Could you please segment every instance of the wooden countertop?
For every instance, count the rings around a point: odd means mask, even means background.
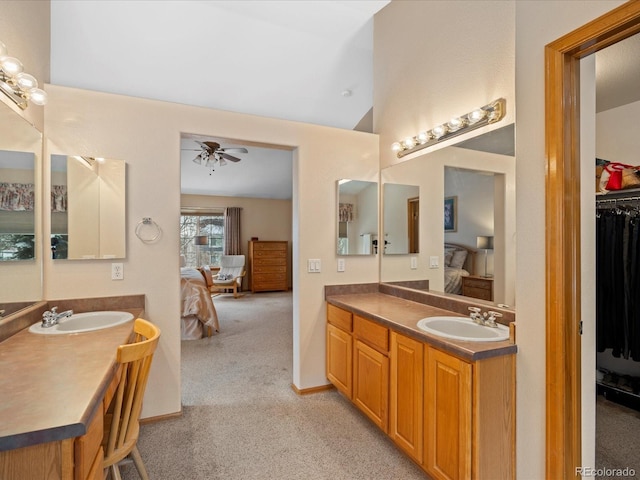
[[[86,426],[101,402],[107,387],[116,370],[116,351],[118,346],[127,343],[133,330],[133,320],[120,326],[89,332],[64,335],[46,335],[30,333],[27,328],[0,343],[0,451],[81,436],[86,433]],[[134,319],[141,316],[143,309],[121,309],[133,313]]]
[[[417,327],[417,322],[423,318],[433,316],[460,316],[460,314],[451,311],[377,292],[378,293],[362,293],[326,296],[326,301],[331,304],[351,311],[356,314],[387,326],[411,337],[432,345],[465,360],[472,361],[498,356],[517,353],[517,346],[509,341],[489,342],[473,342],[453,340],[429,334]]]

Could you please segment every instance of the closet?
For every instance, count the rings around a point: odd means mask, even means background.
[[[609,400],[640,411],[640,189],[632,189],[599,196],[596,200],[596,354],[597,370],[596,374],[597,392]]]

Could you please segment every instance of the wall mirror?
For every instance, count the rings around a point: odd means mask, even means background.
[[[378,182],[344,179],[337,181],[337,255],[371,255],[378,253]]]
[[[419,253],[419,186],[390,183],[383,183],[383,239],[381,239],[381,246],[383,254],[406,254]]]
[[[497,304],[515,306],[515,160],[514,125],[509,125],[445,148],[424,154],[386,168],[381,171],[381,181],[383,185],[383,215],[384,233],[388,239],[387,216],[387,189],[387,185],[412,185],[418,190],[418,247],[416,252],[403,252],[412,255],[412,261],[401,255],[384,255],[381,259],[381,282],[391,282],[413,280],[429,280],[429,290],[454,294],[491,301]],[[391,253],[392,241],[385,253]]]
[[[51,258],[56,259],[113,259],[125,257],[126,166],[124,161],[94,157],[82,156],[51,155]]]
[[[0,178],[0,308],[7,315],[42,299],[42,276],[40,204],[41,194],[39,169],[42,150],[42,135],[35,127],[4,103],[0,101]]]

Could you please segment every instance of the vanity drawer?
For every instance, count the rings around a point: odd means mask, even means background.
[[[388,328],[357,315],[354,315],[353,328],[355,336],[364,343],[384,354],[388,354],[389,348],[389,332]]]
[[[331,324],[345,331],[350,332],[352,331],[352,313],[330,304],[327,304],[327,321]]]

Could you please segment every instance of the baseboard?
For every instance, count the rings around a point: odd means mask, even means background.
[[[335,388],[332,384],[323,385],[321,386],[302,389],[297,388],[294,384],[291,384],[291,387],[294,392],[299,395],[304,395],[322,392],[323,391],[331,390]]]
[[[170,419],[175,418],[181,417],[182,415],[182,411],[158,416],[143,418],[145,419],[140,419],[139,423],[142,425],[147,424],[149,424]]]

